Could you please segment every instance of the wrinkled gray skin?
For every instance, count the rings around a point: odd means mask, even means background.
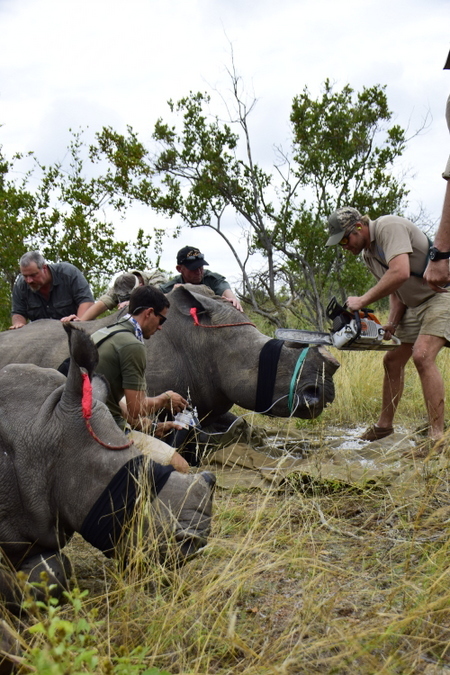
[[[125,463],[139,454],[134,445],[123,449],[108,449],[97,442],[89,432],[82,414],[82,370],[92,376],[97,362],[97,350],[87,335],[72,324],[65,327],[70,339],[71,364],[67,379],[54,369],[46,369],[30,364],[10,364],[0,368],[0,602],[0,620],[5,608],[17,614],[20,601],[20,593],[15,580],[15,571],[23,570],[31,581],[40,581],[40,572],[46,571],[51,582],[58,584],[54,594],[58,597],[66,587],[70,566],[60,550],[74,532],[79,531],[89,511],[114,476]],[[173,472],[157,497],[152,500],[148,520],[157,534],[164,531],[177,541],[176,550],[180,552],[180,562],[205,543],[210,527],[213,475],[207,472],[187,475]],[[106,388],[101,378],[93,377],[94,398],[90,423],[96,435],[108,446],[125,446],[128,438],[116,425],[105,404],[96,396],[106,396]],[[8,645],[11,639],[0,621],[0,645]],[[67,345],[67,336],[61,323],[49,321],[48,325],[58,329]],[[0,673],[9,672],[10,664],[0,663]],[[28,329],[13,332],[16,339],[20,339],[20,331]],[[48,341],[47,350],[52,351],[52,344]],[[148,461],[142,471],[148,471]]]
[[[210,326],[225,324],[239,324],[249,319],[229,303],[216,297],[206,287],[187,285],[174,289],[168,296],[171,304],[166,324],[146,343],[148,364],[147,375],[148,395],[156,395],[170,388],[186,397],[189,393],[203,423],[212,422],[224,414],[235,404],[250,410],[255,410],[259,355],[264,344],[271,339],[249,325],[214,328],[196,327],[188,310],[196,306],[200,323]],[[288,398],[291,380],[300,352],[299,346],[286,343],[282,349],[278,366],[272,406],[269,411],[273,416],[311,418],[317,417],[326,405],[334,400],[333,374],[340,365],[323,347],[311,347],[304,362],[295,392],[293,412],[288,409]],[[0,333],[0,365],[13,362],[30,362],[46,367],[57,367],[69,354],[61,322],[42,319],[17,330]],[[117,314],[95,321],[77,323],[90,333],[117,320]]]

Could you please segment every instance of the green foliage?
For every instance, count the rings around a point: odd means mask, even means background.
[[[336,93],[328,80],[324,83],[323,93],[317,100],[312,98],[307,89],[293,100],[291,119],[293,134],[292,158],[282,152],[282,160],[272,175],[258,166],[253,157],[248,120],[252,107],[246,105],[239,91],[239,77],[231,75],[237,114],[230,126],[209,113],[210,97],[202,93],[191,93],[177,102],[169,101],[171,123],[158,119],[152,134],[160,149],[153,158],[145,152],[130,128],[127,139],[105,129],[99,137],[99,148],[114,165],[120,148],[139,146],[136,175],[143,169],[143,188],[139,191],[156,210],[170,217],[178,215],[191,227],[212,227],[228,243],[242,269],[245,298],[257,312],[278,324],[284,320],[288,309],[299,321],[303,319],[320,328],[324,328],[324,308],[331,296],[336,294],[343,300],[349,292],[363,293],[371,283],[368,273],[358,259],[346,257],[337,248],[325,248],[327,216],[336,208],[346,203],[375,216],[387,213],[400,213],[407,194],[406,187],[391,173],[395,162],[403,152],[406,142],[404,130],[397,125],[389,125],[392,115],[388,106],[385,87],[377,85],[356,93],[348,84]],[[248,243],[248,258],[257,251],[265,257],[265,268],[251,277],[246,272],[247,260],[241,261],[233,248],[224,226],[225,212],[231,212],[242,226]],[[154,189],[145,189],[151,179]]]
[[[98,639],[104,622],[97,619],[97,609],[86,610],[85,601],[88,593],[75,588],[73,592],[64,594],[70,609],[59,607],[55,598],[47,597],[46,602],[37,601],[29,597],[25,604],[28,611],[40,619],[27,630],[35,638],[34,644],[24,658],[23,666],[42,675],[75,675],[104,673],[108,675],[171,675],[166,671],[162,671],[154,667],[147,668],[145,664],[150,648],[137,648],[127,655],[124,650],[119,650],[119,655],[110,657],[104,655],[98,645]],[[38,585],[49,591],[44,583]]]
[[[16,166],[23,157],[17,154],[11,161],[4,156],[0,146],[0,224],[2,239],[2,248],[0,254],[0,323],[5,327],[9,325],[10,295],[14,281],[19,271],[18,260],[28,250],[38,249],[51,262],[67,261],[77,266],[93,286],[94,295],[103,289],[113,273],[130,268],[144,269],[152,265],[149,255],[153,237],[140,229],[134,242],[117,240],[113,222],[107,219],[106,214],[116,214],[123,219],[130,204],[139,197],[131,188],[129,178],[132,172],[124,160],[132,153],[129,148],[115,154],[119,169],[103,172],[103,166],[95,173],[98,160],[95,149],[88,150],[83,142],[82,133],[73,134],[68,150],[68,165],[60,163],[45,167],[34,156],[34,168],[23,173],[19,180]],[[156,236],[156,245],[161,240],[160,231]],[[37,188],[30,187],[32,179],[37,184]]]

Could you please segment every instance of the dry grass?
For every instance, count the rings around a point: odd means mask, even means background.
[[[241,673],[247,675],[284,674],[438,674],[450,672],[450,585],[448,525],[450,521],[450,480],[446,462],[423,462],[417,467],[420,489],[411,497],[407,491],[394,495],[387,489],[352,491],[338,488],[332,494],[317,484],[309,491],[289,488],[263,493],[256,491],[217,491],[213,532],[206,550],[181,569],[169,571],[154,562],[128,567],[123,573],[78,538],[71,544],[70,552],[80,587],[91,589],[84,611],[95,608],[104,623],[95,629],[95,645],[105,665],[113,655],[128,654],[140,645],[149,648],[144,667],[194,675]],[[327,425],[374,422],[379,409],[382,369],[379,353],[338,353],[343,366],[336,376],[337,399],[318,421],[311,423],[319,439]],[[412,427],[424,418],[419,381],[411,369],[398,419]],[[439,362],[449,383],[450,356],[443,352]],[[110,672],[104,664],[97,672]]]

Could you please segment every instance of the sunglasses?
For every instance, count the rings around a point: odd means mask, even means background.
[[[350,235],[356,230],[352,229],[349,233],[340,240],[339,245],[343,247],[347,245],[348,245]]]
[[[155,316],[159,317],[159,325],[162,326],[165,322],[167,319],[167,317],[153,310],[155,315]],[[141,310],[146,309],[150,309],[150,307],[142,306],[140,306],[134,310],[133,315],[135,315]]]
[[[159,317],[159,325],[162,326],[165,322],[167,319],[167,317],[157,312],[155,312],[155,315]]]
[[[199,252],[191,251],[185,256],[184,260],[194,260],[198,259],[203,260],[205,255]]]

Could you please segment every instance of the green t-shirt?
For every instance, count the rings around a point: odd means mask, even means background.
[[[92,336],[94,343],[98,343],[107,336],[112,335],[98,346],[99,362],[96,371],[106,377],[110,386],[110,393],[107,400],[107,405],[117,424],[123,429],[125,422],[121,413],[119,402],[123,396],[125,388],[137,391],[146,391],[146,357],[145,346],[135,337],[134,328],[131,322],[127,320],[110,327],[105,327],[95,332]]]

